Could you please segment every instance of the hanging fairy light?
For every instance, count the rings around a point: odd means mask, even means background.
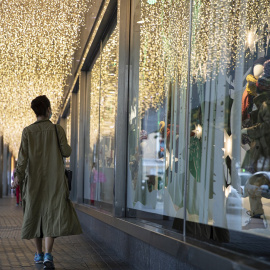
[[[259,38],[257,34],[257,27],[253,26],[252,27],[251,29],[247,31],[246,44],[246,48],[249,48],[251,54],[254,54],[256,50],[256,43],[258,42]]]
[[[107,42],[104,46],[91,71],[90,116],[90,147],[93,147],[97,142],[99,131],[101,136],[109,136],[113,137],[115,132],[115,127],[114,129],[117,108],[118,78],[118,58],[119,28],[117,23],[117,25]]]
[[[153,4],[154,4],[158,1],[156,0],[147,0],[147,3],[152,5]]]
[[[224,157],[223,155],[224,160],[228,155],[231,159],[232,157],[232,135],[228,135],[226,131],[224,129],[224,148],[221,149],[224,151]]]
[[[53,114],[52,120],[55,121],[61,106],[63,97],[63,90],[66,84],[67,75],[70,75],[75,50],[79,44],[79,36],[80,28],[84,23],[84,14],[91,6],[91,0],[51,0],[49,4],[44,0],[1,0],[0,5],[0,115],[0,131],[3,132],[5,143],[8,143],[15,156],[19,148],[22,130],[26,126],[32,123],[35,119],[34,113],[30,110],[30,104],[32,99],[39,95],[47,95],[51,102]]]
[[[84,13],[91,5],[92,0],[51,0],[49,6],[46,0],[1,0],[0,5],[0,116],[0,130],[4,135],[5,141],[15,153],[19,147],[22,128],[33,122],[34,116],[30,109],[30,103],[32,99],[41,94],[46,94],[51,101],[54,121],[62,103],[63,91],[67,77],[70,73],[73,60],[74,51],[79,46],[79,28],[84,22]],[[139,22],[144,22],[136,24],[140,27],[139,84],[139,113],[141,117],[149,108],[157,109],[163,103],[168,91],[170,83],[178,82],[180,90],[186,89],[189,24],[189,1],[176,0],[172,1],[158,1],[142,0]],[[193,10],[191,60],[191,75],[195,79],[204,81],[215,76],[221,71],[226,69],[229,64],[237,65],[237,53],[246,43],[253,50],[259,39],[256,33],[262,33],[270,17],[270,8],[268,0],[249,0],[245,1],[227,0],[193,0]],[[246,28],[241,28],[244,19]],[[115,79],[115,76],[107,76]],[[249,35],[250,30],[254,31]]]
[[[248,53],[254,53],[256,49],[257,44],[260,40],[261,33],[265,32],[265,27],[269,21],[270,15],[270,8],[268,0],[248,0],[244,2],[235,0],[230,1],[226,0],[193,0],[191,56],[191,74],[194,81],[204,81],[215,78],[220,72],[225,72],[230,65],[234,67],[239,64],[238,53],[244,50],[245,46],[250,49]],[[158,109],[163,102],[168,91],[170,83],[177,81],[179,85],[179,89],[186,89],[188,44],[189,24],[189,1],[173,0],[175,1],[156,1],[155,5],[150,5],[148,0],[142,0],[141,4],[140,17],[137,22],[140,27],[140,55],[139,78],[139,113],[142,118],[144,114],[149,108]]]
[[[194,130],[191,131],[194,132],[196,138],[200,139],[202,136],[202,127],[199,123],[198,125],[196,125]]]
[[[177,76],[180,84],[184,85],[187,77],[187,62],[189,23],[189,2],[180,0],[170,1],[158,1],[149,5],[149,1],[143,0],[141,3],[140,19],[136,22],[140,28],[140,46],[139,79],[139,113],[141,117],[150,108],[158,108],[164,101],[170,82],[175,81]]]

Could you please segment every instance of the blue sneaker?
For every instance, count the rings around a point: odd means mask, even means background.
[[[44,269],[54,269],[53,256],[49,253],[45,253],[43,264],[44,264]]]
[[[43,263],[44,257],[44,253],[39,254],[35,253],[34,260],[34,261],[36,264],[40,264]]]

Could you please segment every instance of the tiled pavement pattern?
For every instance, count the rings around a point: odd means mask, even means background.
[[[66,269],[87,269],[98,270],[102,269],[125,270],[131,270],[133,268],[118,258],[116,254],[99,243],[90,238],[86,235],[83,234],[78,236],[74,236],[60,237],[55,240],[54,246],[52,254],[54,256],[55,270]],[[27,269],[43,269],[43,265],[36,265],[33,261],[35,251],[35,247],[32,240],[23,240],[20,238],[22,219],[22,210],[21,206],[16,206],[16,199],[8,197],[0,199],[0,270]]]

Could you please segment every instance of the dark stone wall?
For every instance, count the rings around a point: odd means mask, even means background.
[[[110,249],[114,250],[121,259],[129,263],[134,269],[141,270],[160,270],[165,269],[169,270],[173,269],[194,270],[198,269],[191,265],[182,262],[178,259],[136,238],[111,226],[96,219],[82,212],[77,210],[77,213],[83,229],[83,231],[93,239],[103,243]]]

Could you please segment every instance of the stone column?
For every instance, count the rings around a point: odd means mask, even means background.
[[[2,180],[2,194],[3,196],[7,196],[8,194],[8,176],[7,178],[8,172],[8,155],[9,149],[8,145],[4,144],[3,145],[3,163]]]
[[[3,192],[3,136],[0,136],[0,198],[2,198]]]

